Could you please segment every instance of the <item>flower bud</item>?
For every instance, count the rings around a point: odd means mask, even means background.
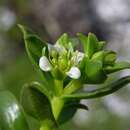
[[[104,65],[113,65],[115,63],[116,59],[116,53],[113,51],[107,51],[106,53],[105,51],[104,58]]]
[[[93,55],[92,60],[98,60],[102,62],[103,62],[104,55],[104,51],[99,51],[97,52]]]
[[[89,60],[86,64],[85,72],[86,74],[88,83],[94,84],[101,83],[102,83],[106,80],[107,76],[104,72],[103,69],[102,62],[98,60],[99,61],[93,60]]]
[[[98,50],[102,50],[106,43],[105,41],[99,41],[98,44]]]

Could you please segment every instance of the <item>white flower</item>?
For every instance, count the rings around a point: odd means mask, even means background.
[[[39,65],[42,70],[45,71],[50,71],[52,67],[48,60],[46,56],[42,56],[39,61]]]
[[[54,47],[55,46],[49,43],[48,44],[48,48],[49,52],[54,51],[52,50],[56,51],[56,48]]]
[[[74,63],[74,65],[78,65],[83,59],[84,57],[84,53],[80,52],[77,51],[76,53],[71,59]]]
[[[84,57],[84,53],[80,52],[78,52],[77,57],[77,64],[78,62],[79,64],[80,60],[81,62]]]
[[[76,67],[74,66],[72,67],[71,68],[68,72],[65,73],[71,78],[76,79],[80,78],[81,74],[80,70]]]
[[[58,44],[53,45],[49,44],[48,43],[48,48],[49,52],[54,51],[56,51],[58,53],[62,53],[66,51],[64,47],[62,45]]]
[[[66,50],[63,46],[59,44],[55,44],[54,47],[56,48],[57,52],[62,53],[66,51]]]

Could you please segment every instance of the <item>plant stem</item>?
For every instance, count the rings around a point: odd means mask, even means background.
[[[63,88],[63,81],[61,80],[56,80],[54,81],[55,83],[55,93],[58,97],[59,96],[62,94]]]
[[[53,122],[49,120],[44,120],[46,121],[43,121],[39,130],[55,130],[55,128]]]
[[[64,94],[70,94],[76,91],[81,88],[82,84],[81,81],[77,80],[72,80],[64,89]]]

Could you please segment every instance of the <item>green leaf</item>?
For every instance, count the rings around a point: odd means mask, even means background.
[[[24,37],[25,45],[27,53],[30,59],[34,66],[39,68],[39,60],[42,55],[42,51],[43,47],[47,47],[46,43],[41,40],[37,35],[33,34],[30,30],[25,27],[21,25],[18,25],[22,32]]]
[[[73,48],[76,48],[77,47],[79,43],[79,39],[75,37],[74,38],[70,38],[70,42],[71,42]]]
[[[64,106],[62,110],[58,119],[58,123],[61,124],[62,124],[71,119],[74,115],[78,109],[83,109],[88,110],[87,106],[84,105],[79,103],[79,101],[67,101]]]
[[[105,51],[104,54],[104,62],[103,60],[104,64],[105,65],[113,65],[115,63],[116,59],[116,53],[113,51]]]
[[[74,37],[75,38],[70,38],[68,34],[66,33],[64,33],[64,34],[60,36],[58,40],[57,39],[56,44],[62,45],[64,47],[69,50],[70,50],[74,51],[72,50],[77,46],[79,42],[78,38]]]
[[[64,34],[60,36],[60,38],[56,41],[56,45],[57,44],[64,46],[66,48],[68,48],[68,44],[70,40],[68,35],[69,34],[65,33]]]
[[[21,102],[24,109],[26,113],[27,113],[31,116],[35,118],[40,121],[42,121],[46,119],[53,120],[54,120],[51,109],[51,107],[48,96],[46,96],[46,92],[41,88],[35,84],[30,85],[26,86],[25,86],[22,91],[21,96]]]
[[[106,43],[105,41],[99,41],[98,44],[98,49],[99,51],[102,50]]]
[[[118,62],[116,63],[112,66],[105,67],[104,70],[107,74],[113,73],[124,69],[130,69],[130,63],[128,62]]]
[[[83,48],[86,55],[87,53],[87,43],[88,39],[87,36],[86,36],[81,33],[77,33],[77,37],[78,36],[80,40],[83,45]]]
[[[71,80],[66,86],[63,91],[64,94],[68,94],[73,93],[78,90],[82,87],[82,81],[78,79],[76,80]]]
[[[88,83],[92,84],[103,83],[106,79],[107,77],[103,70],[102,65],[102,61],[96,60],[89,60],[86,64],[85,72],[87,77],[87,79],[86,79]]]
[[[62,96],[62,98],[65,100],[69,100],[67,101],[72,100],[74,99],[74,100],[78,99],[76,100],[84,99],[88,99],[101,97],[111,94],[115,92],[129,83],[130,83],[130,76],[126,76],[122,78],[121,78],[118,80],[112,83],[107,85],[102,88],[96,89],[91,91],[87,91],[83,93],[68,94]]]
[[[66,122],[67,121],[68,121],[73,117],[77,110],[77,108],[65,107],[63,108],[58,120],[58,124],[62,124]]]
[[[98,51],[98,41],[95,35],[91,33],[88,34],[88,37],[80,33],[78,33],[78,36],[81,41],[81,42],[83,45],[84,51],[86,55],[90,58],[91,58],[93,54],[97,51]]]
[[[21,107],[16,99],[12,93],[8,91],[1,91],[0,94],[0,130],[29,130],[28,125],[26,121],[25,117],[21,108]]]
[[[87,52],[89,57],[90,57],[97,51],[98,47],[98,41],[95,35],[91,33],[88,34],[87,48]]]
[[[38,36],[34,34],[27,28],[21,25],[18,25],[22,32],[24,37],[25,47],[26,47],[26,51],[30,60],[34,67],[42,78],[42,81],[43,79],[44,83],[49,84],[47,83],[46,83],[46,79],[47,79],[51,80],[51,76],[49,72],[47,73],[46,73],[42,71],[41,70],[39,66],[39,60],[42,55],[43,49],[43,47],[45,51],[46,49],[46,52],[43,52],[47,55],[48,55],[47,52],[48,54],[48,49],[46,43],[41,40]]]
[[[102,62],[103,65],[104,52],[105,51],[99,51],[93,54],[95,55],[92,56],[92,60],[96,60]]]

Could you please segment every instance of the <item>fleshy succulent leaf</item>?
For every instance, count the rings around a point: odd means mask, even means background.
[[[21,30],[23,34],[25,43],[26,50],[28,55],[30,59],[34,66],[39,68],[39,60],[42,54],[42,51],[43,47],[47,47],[46,43],[41,40],[38,36],[34,34],[27,28],[22,25],[19,25],[19,27]]]
[[[27,28],[22,25],[18,25],[21,30],[23,34],[25,45],[26,51],[30,60],[34,67],[42,78],[44,82],[46,82],[46,78],[51,79],[51,77],[49,73],[46,73],[40,70],[39,64],[39,60],[42,55],[43,49],[43,48],[47,48],[43,50],[47,51],[45,52],[44,52],[47,56],[48,54],[48,49],[46,43],[41,40],[38,36],[33,33]]]
[[[87,41],[88,39],[86,35],[85,37],[85,35],[81,33],[77,33],[78,36],[83,46],[84,53],[87,54]]]
[[[92,60],[97,60],[102,62],[103,64],[104,52],[105,51],[99,51],[93,54],[95,55],[92,56]]]
[[[98,41],[95,35],[91,33],[88,34],[88,37],[80,33],[77,34],[80,40],[83,45],[84,51],[86,55],[90,58],[91,58],[93,54],[97,51],[98,51]]]
[[[105,65],[113,65],[115,63],[116,59],[116,53],[113,51],[105,51],[104,54],[104,62],[103,60],[104,64]]]
[[[95,35],[91,33],[88,34],[87,48],[87,52],[89,57],[91,57],[98,49],[98,41]]]
[[[0,130],[29,130],[29,128],[23,112],[20,105],[19,104],[15,97],[11,92],[7,91],[1,91],[0,94]]]
[[[71,107],[75,104],[79,104],[79,101],[67,101],[64,106],[62,110],[58,119],[58,123],[61,124],[62,124],[69,120],[73,117],[77,110],[77,108],[75,107]]]
[[[99,41],[98,44],[98,49],[99,51],[103,49],[106,43],[105,41]]]
[[[74,49],[77,45],[78,47],[79,42],[78,38],[74,37],[75,38],[70,38],[70,41]]]
[[[68,47],[69,39],[69,37],[67,33],[64,33],[64,34],[60,36],[60,37],[56,42],[56,44],[63,45],[61,46]]]
[[[103,83],[105,81],[107,77],[104,71],[103,70],[102,61],[96,60],[89,60],[86,64],[85,72],[87,77],[87,82],[91,84]]]
[[[126,69],[130,69],[130,63],[128,62],[117,62],[112,66],[108,66],[104,68],[105,73],[109,74],[112,73],[122,70]]]
[[[43,121],[45,119],[54,120],[53,117],[51,109],[51,107],[48,96],[47,97],[45,93],[44,95],[45,92],[46,91],[38,87],[37,84],[31,84],[33,85],[28,85],[24,86],[21,94],[21,103],[26,113],[38,120],[41,121]]]
[[[72,104],[68,105],[68,107],[75,108],[79,109],[88,110],[88,106],[85,105],[80,103],[76,103],[72,102]]]
[[[78,109],[81,109],[88,110],[88,107],[86,105],[82,104],[80,104],[78,100],[76,101],[68,101],[65,103],[63,109],[62,107],[62,111],[61,111],[58,119],[57,122],[59,125],[62,124],[71,119]]]
[[[69,100],[73,100],[74,98],[74,100],[78,99],[76,100],[84,99],[88,99],[101,97],[111,94],[115,92],[126,85],[130,83],[130,76],[124,76],[126,77],[121,78],[114,82],[110,84],[104,86],[104,87],[90,91],[87,91],[83,93],[82,91],[82,93],[68,94],[62,96],[62,98],[69,101]]]

